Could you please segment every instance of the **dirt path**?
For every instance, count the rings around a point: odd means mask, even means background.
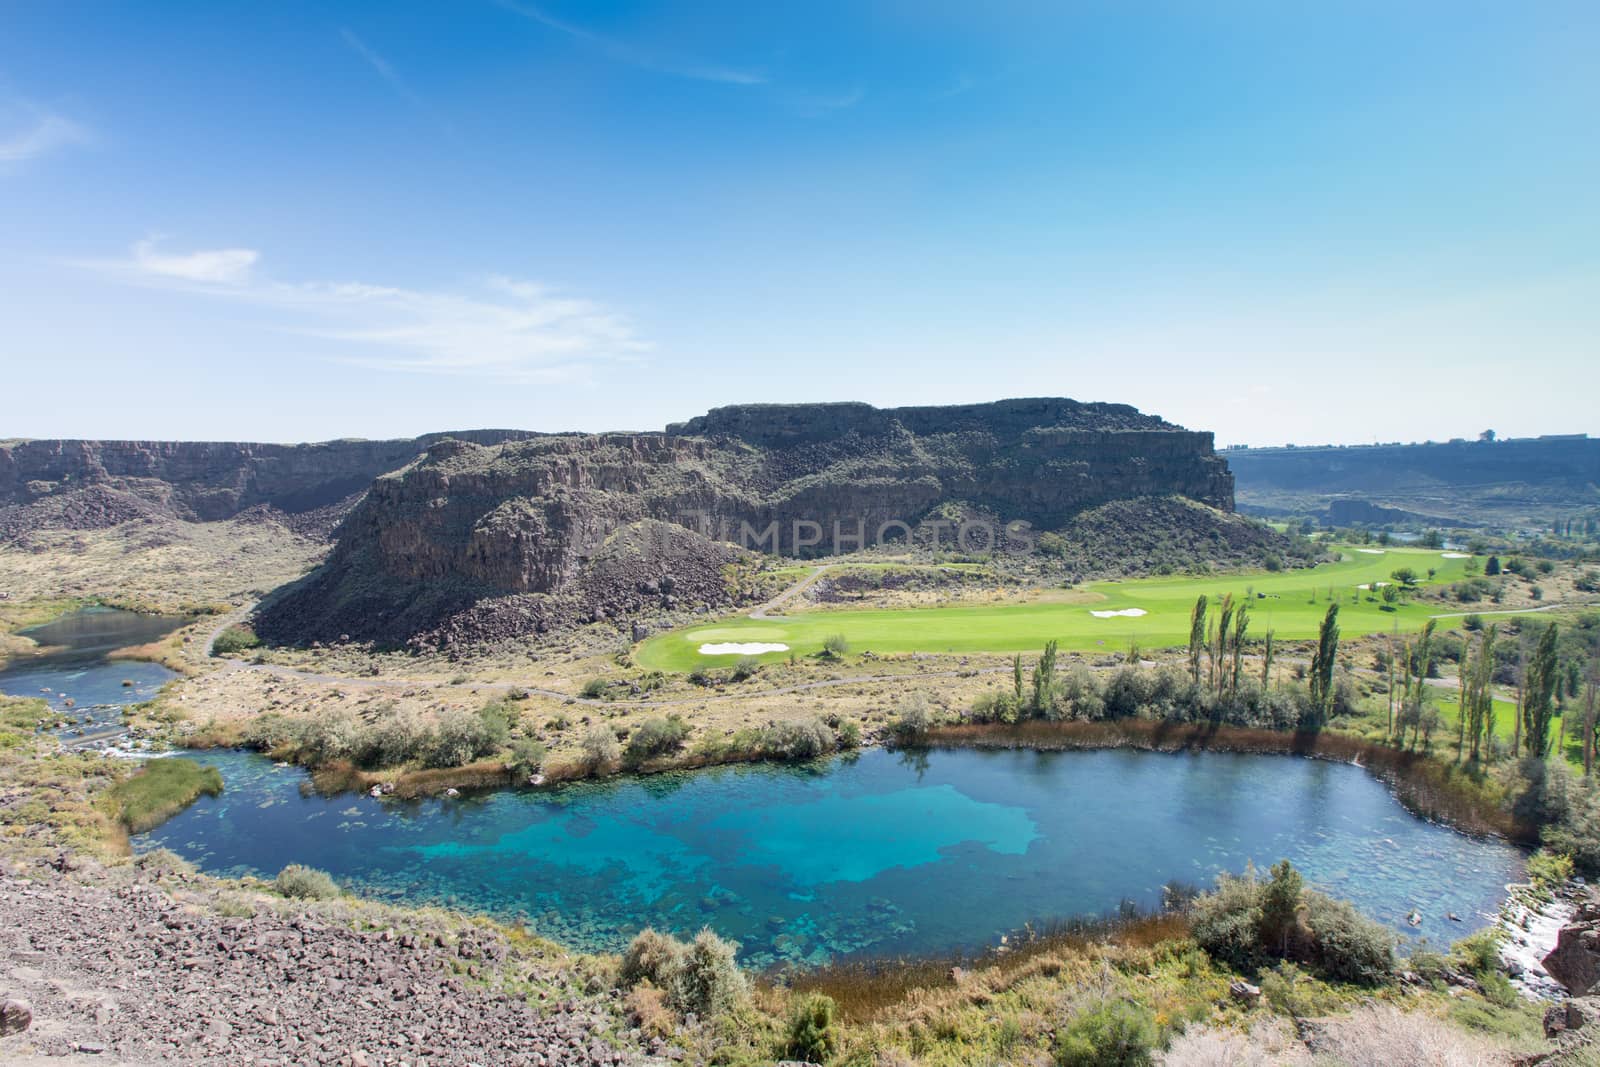
[[[811,572],[767,602],[752,609],[748,614],[749,618],[758,620],[781,619],[784,616],[772,614],[776,609],[794,599],[821,578],[824,573],[833,568],[836,564],[825,564],[813,568]]]

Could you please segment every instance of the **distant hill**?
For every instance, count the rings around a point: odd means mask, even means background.
[[[1223,452],[1235,476],[1238,507],[1245,513],[1266,516],[1316,514],[1336,524],[1379,524],[1408,521],[1463,526],[1542,527],[1557,519],[1600,504],[1600,439],[1576,435],[1493,441],[1463,441],[1402,445],[1228,449]]]

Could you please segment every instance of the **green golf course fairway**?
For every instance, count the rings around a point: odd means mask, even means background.
[[[1362,583],[1387,582],[1395,569],[1410,566],[1424,585],[1454,582],[1464,576],[1468,560],[1446,558],[1440,550],[1387,547],[1379,554],[1341,545],[1342,560],[1303,570],[1097,582],[1084,587],[1077,602],[970,604],[909,609],[809,610],[767,620],[732,618],[671,631],[647,639],[634,651],[635,662],[649,669],[684,671],[734,664],[737,654],[701,655],[701,644],[762,642],[787,644],[790,650],[756,657],[767,662],[816,653],[830,635],[843,634],[852,652],[1003,653],[1036,651],[1053,638],[1068,650],[1124,650],[1132,639],[1145,649],[1187,645],[1190,613],[1197,596],[1205,593],[1215,602],[1227,591],[1241,599],[1250,592],[1250,637],[1259,638],[1270,626],[1283,641],[1314,637],[1327,608],[1330,586],[1340,601],[1340,629],[1345,636],[1420,629],[1430,615],[1445,609],[1438,604],[1405,603],[1389,611],[1362,592],[1358,601],[1351,599]],[[1097,618],[1090,612],[1129,609],[1144,609],[1145,616]],[[1437,570],[1432,584],[1425,577],[1430,568]]]

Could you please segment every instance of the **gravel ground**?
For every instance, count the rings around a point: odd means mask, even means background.
[[[23,999],[32,1010],[32,1025],[20,1034],[0,1038],[0,1063],[249,1064],[441,1067],[460,1064],[603,1065],[662,1063],[626,1046],[638,1035],[619,1025],[615,994],[595,979],[584,992],[574,992],[560,962],[508,946],[498,932],[477,926],[356,929],[336,910],[277,908],[258,901],[252,916],[228,917],[209,907],[207,881],[188,875],[62,863],[0,868],[0,1000]]]

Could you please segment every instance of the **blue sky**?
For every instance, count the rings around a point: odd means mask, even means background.
[[[0,0],[0,435],[293,440],[407,435],[454,427],[647,429],[731,402],[857,399],[890,406],[1050,394],[1131,403],[1234,443],[1417,440],[1477,433],[1600,432],[1593,407],[1600,376],[1600,5],[1577,3],[932,3],[493,3],[91,3]]]

